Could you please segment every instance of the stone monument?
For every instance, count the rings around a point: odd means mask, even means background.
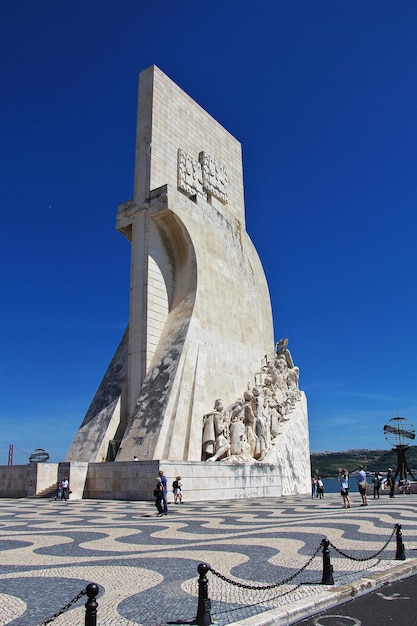
[[[298,388],[299,371],[294,365],[285,339],[274,346],[272,314],[268,287],[260,259],[246,231],[241,147],[238,141],[154,65],[140,74],[134,193],[133,199],[119,206],[116,227],[131,243],[130,313],[128,326],[66,457],[66,462],[138,461],[203,462],[219,467],[235,463],[281,465],[284,492],[293,493],[296,481],[303,492],[310,489],[310,477],[307,412],[305,396]]]

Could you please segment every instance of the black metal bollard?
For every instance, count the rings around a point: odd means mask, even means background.
[[[404,560],[406,559],[403,541],[402,540],[401,525],[397,524],[396,525],[396,555],[395,559],[398,560]]]
[[[321,543],[322,543],[323,547],[323,565],[322,584],[327,585],[334,585],[333,572],[333,567],[330,561],[330,556],[329,545],[330,543],[328,539],[323,539]]]
[[[85,615],[85,626],[97,626],[97,608],[98,604],[96,600],[96,597],[99,591],[98,585],[94,583],[89,583],[86,588],[86,592],[88,599],[85,605],[86,610]]]
[[[198,566],[199,579],[198,582],[198,604],[197,615],[194,623],[198,626],[210,626],[212,622],[210,611],[211,607],[211,601],[208,596],[208,582],[206,574],[210,569],[210,565],[201,562]]]

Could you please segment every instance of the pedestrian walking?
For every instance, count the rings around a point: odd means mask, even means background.
[[[56,493],[55,500],[61,500],[62,492],[62,481],[59,481],[57,484],[57,488]]]
[[[164,474],[165,473],[161,470],[159,471],[159,475],[163,488],[163,511],[166,516],[168,514],[168,510],[167,493],[168,495],[167,479]]]
[[[65,475],[63,479],[61,482],[61,487],[62,491],[61,500],[63,500],[67,501],[69,497],[69,482],[67,477]]]
[[[155,505],[157,509],[158,513],[157,514],[158,517],[163,516],[164,512],[164,508],[163,503],[164,499],[163,490],[163,485],[160,477],[159,476],[155,479],[156,483],[153,494],[155,498]]]
[[[180,504],[184,503],[182,501],[182,491],[181,476],[177,476],[172,485],[173,489],[174,499],[174,504],[180,503]]]
[[[312,499],[313,499],[318,497],[317,488],[317,479],[316,475],[313,475],[312,480]]]
[[[361,496],[362,501],[361,506],[367,506],[367,496],[368,484],[366,478],[366,473],[363,466],[359,466],[358,471],[357,477],[358,489]]]
[[[386,479],[386,483],[390,490],[390,498],[394,498],[395,482],[395,477],[392,468],[389,468],[387,474]]]
[[[346,469],[340,469],[339,472],[340,491],[343,499],[343,508],[351,508],[351,505],[349,497],[349,490],[348,473]]]
[[[382,476],[378,473],[380,472],[375,472],[374,477],[372,480],[373,488],[373,499],[378,498],[379,500],[380,494],[380,489],[382,482]]]

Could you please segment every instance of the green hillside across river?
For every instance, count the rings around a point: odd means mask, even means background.
[[[356,471],[359,465],[363,465],[366,470],[373,472],[378,471],[385,475],[389,467],[396,469],[397,465],[397,450],[362,450],[351,450],[344,452],[314,453],[310,455],[312,474],[317,474],[323,477],[333,477],[337,476],[339,472],[339,468],[346,468],[350,473]],[[417,446],[411,446],[406,452],[407,464],[417,480]]]

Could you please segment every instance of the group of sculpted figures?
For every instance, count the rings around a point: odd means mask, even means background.
[[[288,347],[288,339],[284,338],[277,342],[275,353],[266,358],[266,364],[254,375],[255,383],[252,389],[248,388],[233,404],[225,409],[221,399],[216,400],[212,411],[203,416],[202,460],[212,461],[235,462],[241,461],[248,462],[262,461],[276,438],[280,434],[283,423],[289,419],[289,415],[301,396],[298,386],[299,368],[294,366]]]

